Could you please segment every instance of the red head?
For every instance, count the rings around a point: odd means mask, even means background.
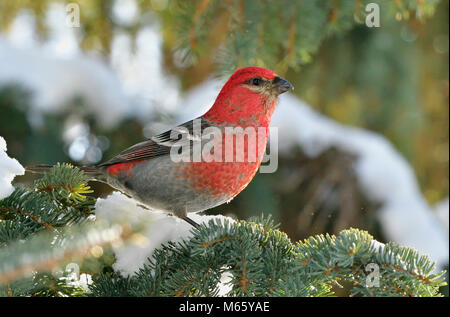
[[[223,87],[210,110],[203,117],[217,124],[237,126],[268,126],[272,115],[277,103],[278,97],[281,93],[285,92],[293,88],[289,82],[279,77],[274,73],[268,69],[257,67],[248,67],[236,70]]]

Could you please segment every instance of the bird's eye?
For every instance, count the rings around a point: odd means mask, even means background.
[[[262,81],[260,78],[253,78],[251,81],[252,85],[258,86],[261,85]]]

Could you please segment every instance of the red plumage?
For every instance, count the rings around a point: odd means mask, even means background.
[[[96,180],[105,182],[139,201],[151,209],[159,209],[173,214],[195,225],[195,223],[186,216],[188,212],[199,212],[219,205],[232,199],[250,183],[261,163],[268,138],[268,128],[280,94],[292,89],[291,84],[268,69],[257,67],[246,67],[236,71],[224,85],[210,110],[196,121],[189,121],[175,128],[129,148],[110,160],[95,167],[82,168]],[[202,157],[199,162],[176,162],[171,154],[178,144],[172,137],[173,132],[183,128],[188,140],[195,140],[195,122],[199,122],[201,129],[215,128],[223,132],[227,127],[257,130],[261,128],[265,130],[256,141],[248,137],[243,139],[243,147],[236,146],[236,139],[243,133],[238,131],[233,137],[232,161],[207,161]],[[248,155],[255,148],[254,161],[248,160]],[[225,136],[213,140],[225,144]],[[235,159],[242,154],[247,159],[241,162]]]

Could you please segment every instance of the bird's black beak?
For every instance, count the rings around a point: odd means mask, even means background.
[[[273,83],[272,88],[274,92],[278,95],[288,91],[294,88],[290,82],[278,76],[273,79]]]

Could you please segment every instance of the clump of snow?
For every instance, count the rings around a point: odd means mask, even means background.
[[[220,297],[224,297],[228,296],[229,292],[232,290],[233,286],[232,282],[233,280],[233,274],[229,271],[224,271],[221,276],[220,279],[220,281],[218,287],[219,290],[217,295]]]
[[[84,290],[89,291],[89,285],[93,284],[92,283],[92,278],[90,274],[89,274],[84,273],[80,274],[78,281],[74,282],[74,285],[80,287],[82,287]]]
[[[154,108],[161,109],[165,112],[172,111],[179,101],[179,86],[178,79],[172,76],[167,75],[163,67],[162,35],[157,24],[152,25],[141,29],[136,36],[135,51],[133,49],[132,39],[130,35],[124,32],[118,33],[114,36],[111,47],[111,66],[117,73],[127,94],[135,99],[133,106],[133,116],[139,120],[148,119]]]
[[[354,167],[359,184],[367,197],[382,204],[377,214],[386,238],[402,245],[415,248],[435,261],[440,269],[448,263],[449,253],[448,230],[440,222],[420,191],[416,177],[411,166],[386,138],[373,132],[341,124],[320,114],[293,95],[289,94],[280,95],[279,105],[272,118],[271,127],[278,127],[279,147],[279,153],[288,155],[293,147],[300,146],[304,153],[312,158],[316,157],[329,148],[336,147],[357,157]],[[180,123],[204,114],[212,105],[224,82],[211,79],[189,91],[181,103],[180,114],[176,123]]]
[[[49,34],[49,39],[44,43],[37,42],[35,33],[36,23],[34,16],[26,10],[20,12],[14,21],[10,30],[0,37],[0,84],[18,83],[31,90],[33,99],[31,105],[34,113],[49,112],[53,113],[63,111],[70,105],[70,101],[76,97],[82,97],[89,111],[93,113],[102,127],[110,128],[126,117],[133,117],[143,121],[147,120],[154,114],[155,108],[162,108],[165,112],[173,110],[178,101],[179,93],[179,81],[173,76],[167,75],[163,68],[162,36],[156,16],[147,16],[152,23],[142,28],[136,35],[135,46],[130,35],[122,31],[115,31],[112,38],[110,59],[111,65],[107,66],[94,50],[89,56],[81,53],[77,43],[77,28],[66,27],[67,12],[64,5],[51,3],[45,21]],[[123,18],[128,7],[129,19],[133,16],[133,8],[137,9],[135,1],[126,0],[114,3],[114,14],[120,12],[119,20]]]
[[[385,244],[378,241],[374,239],[371,242],[371,244],[374,248],[376,250],[379,252],[382,252],[384,250],[385,246]]]
[[[113,126],[128,114],[129,102],[122,90],[120,82],[112,70],[98,59],[86,57],[76,57],[68,59],[53,57],[38,49],[25,51],[11,46],[0,38],[0,84],[18,83],[31,90],[33,99],[31,105],[36,112],[59,112],[64,110],[70,105],[70,101],[77,97],[82,97],[90,107],[91,111],[96,115],[100,124],[107,128]]]
[[[93,281],[92,280],[92,276],[89,274],[83,273],[79,274],[79,268],[75,263],[69,263],[76,266],[78,270],[78,271],[75,272],[71,272],[65,277],[62,278],[66,280],[66,285],[73,287],[79,287],[83,289],[88,292],[90,291],[89,289],[89,285],[91,285]]]
[[[115,192],[105,198],[99,198],[96,203],[95,208],[95,212],[97,219],[106,221],[112,224],[130,224],[133,228],[137,227],[141,229],[139,233],[132,235],[128,242],[121,245],[113,246],[113,249],[116,256],[116,262],[114,265],[114,269],[126,277],[134,274],[147,262],[147,258],[151,256],[156,248],[170,241],[177,242],[192,236],[191,230],[192,226],[186,222],[178,218],[159,211],[150,211],[139,206],[136,201],[118,192]],[[217,219],[233,221],[231,218],[220,216],[205,216],[192,213],[187,215],[196,222],[200,224],[205,223],[212,219]]]
[[[16,175],[24,175],[25,171],[21,164],[15,159],[9,157],[6,153],[7,147],[6,142],[3,137],[0,136],[0,199],[7,197],[14,191],[14,187],[10,184]]]
[[[126,26],[131,26],[137,22],[138,17],[139,13],[139,9],[135,0],[115,0],[112,8],[114,20],[119,24]]]

